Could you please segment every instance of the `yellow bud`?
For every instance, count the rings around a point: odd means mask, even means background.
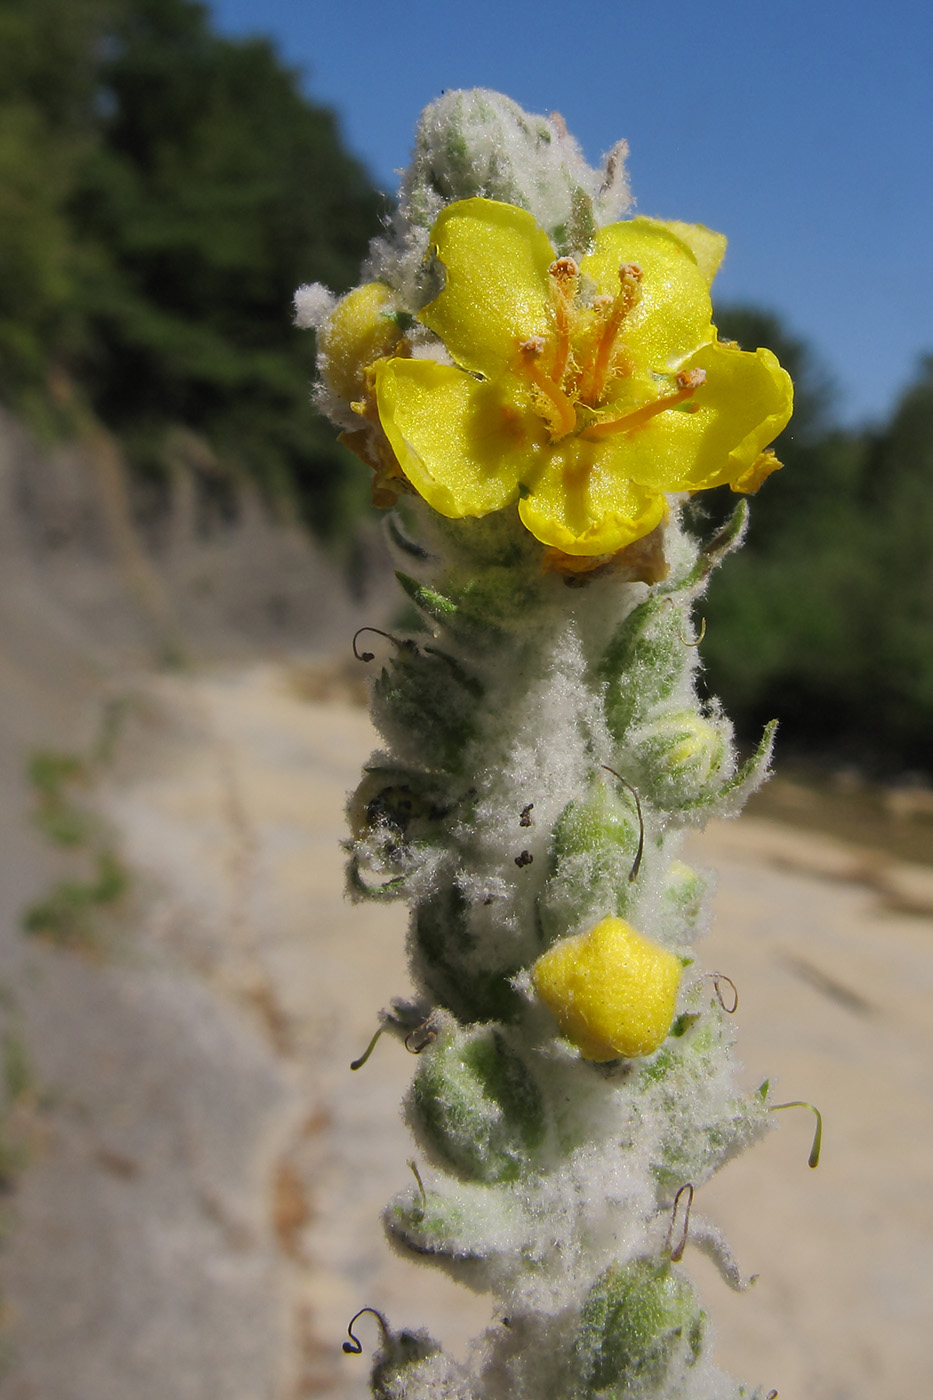
[[[673,1020],[682,966],[677,956],[641,934],[620,918],[608,916],[588,932],[563,938],[541,956],[531,972],[536,992],[555,1017],[564,1033],[579,1049],[583,1058],[600,1061],[651,1054],[665,1040]]]
[[[662,716],[643,729],[639,742],[639,759],[651,776],[651,788],[656,801],[669,807],[676,807],[684,803],[711,800],[714,796],[728,760],[728,751],[721,725],[688,710]]]
[[[670,771],[690,770],[707,779],[718,770],[724,755],[724,743],[722,735],[717,728],[703,717],[688,711],[677,716],[670,726],[670,742],[664,755],[666,764]]]
[[[373,282],[358,287],[342,298],[320,332],[321,371],[327,384],[337,395],[348,401],[360,399],[364,392],[364,370],[376,360],[392,351],[403,335],[391,314],[395,309],[391,289],[383,283]]]

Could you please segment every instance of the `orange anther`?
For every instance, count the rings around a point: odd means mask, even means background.
[[[572,257],[561,257],[552,262],[548,269],[549,274],[560,284],[574,283],[579,279],[580,271],[578,264]]]

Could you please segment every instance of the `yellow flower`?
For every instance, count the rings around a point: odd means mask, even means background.
[[[646,1055],[657,1049],[666,1038],[673,1020],[682,966],[677,956],[642,935],[621,918],[609,916],[587,932],[562,938],[540,957],[532,970],[532,982],[537,993],[553,1014],[566,1037],[576,1044],[584,1058],[597,1061]]]
[[[431,240],[445,272],[444,290],[420,312],[419,320],[439,337],[451,359],[383,358],[373,366],[378,419],[406,478],[445,517],[482,516],[519,500],[521,520],[538,540],[570,556],[612,555],[650,532],[666,514],[665,493],[705,489],[728,482],[735,490],[754,491],[778,461],[764,450],[789,420],[792,404],[791,380],[768,350],[747,353],[716,339],[708,287],[726,241],[705,228],[638,218],[604,227],[581,262],[558,256],[531,215],[512,205],[475,197],[447,206],[434,225]]]

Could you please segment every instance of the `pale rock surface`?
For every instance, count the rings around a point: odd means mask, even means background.
[[[369,1041],[379,1007],[406,990],[403,907],[347,905],[342,890],[343,803],[375,741],[363,709],[319,697],[335,689],[319,669],[281,659],[162,676],[153,673],[125,602],[113,603],[113,569],[87,545],[70,573],[22,523],[22,496],[0,449],[0,726],[0,1031],[25,1045],[35,1086],[15,1128],[29,1143],[30,1161],[7,1200],[0,1270],[6,1362],[0,1400],[365,1400],[367,1359],[341,1353],[347,1321],[364,1304],[383,1310],[395,1326],[429,1326],[458,1356],[489,1319],[486,1303],[388,1250],[377,1219],[386,1199],[408,1181],[411,1146],[397,1109],[415,1061],[385,1038],[358,1074],[347,1067]],[[783,1400],[917,1400],[933,1368],[930,1170],[933,1087],[933,874],[780,824],[746,816],[695,837],[689,858],[719,871],[715,924],[699,955],[738,985],[740,1046],[750,1088],[770,1074],[780,1099],[810,1099],[825,1113],[824,1159],[816,1173],[806,1167],[813,1117],[801,1109],[779,1115],[778,1130],[701,1190],[696,1207],[724,1227],[744,1272],[761,1274],[749,1293],[732,1295],[703,1258],[687,1252],[719,1336],[719,1363],[744,1378],[778,1388]],[[29,825],[25,757],[37,746],[86,751],[107,700],[126,701],[116,759],[92,796],[112,824],[135,881],[125,904],[102,919],[98,944],[82,953],[23,938],[21,911],[71,868]],[[365,620],[340,606],[326,644]],[[368,1354],[379,1329],[365,1317],[358,1330]],[[105,602],[110,609],[99,637],[94,622]],[[80,498],[68,518],[86,518]]]

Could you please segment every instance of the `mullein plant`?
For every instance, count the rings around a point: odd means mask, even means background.
[[[411,630],[354,641],[360,659],[384,658],[371,695],[374,720],[384,739],[350,801],[349,888],[353,898],[409,902],[409,951],[416,998],[383,1010],[380,1024],[419,1056],[404,1110],[419,1152],[383,1219],[393,1245],[493,1297],[493,1322],[464,1366],[423,1330],[395,1330],[383,1315],[370,1385],[379,1400],[611,1400],[763,1397],[711,1366],[706,1313],[678,1263],[687,1245],[710,1254],[733,1287],[746,1286],[724,1238],[699,1212],[702,1184],[772,1122],[769,1087],[747,1094],[736,1085],[729,980],[701,968],[692,946],[707,925],[705,877],[680,859],[684,837],[712,815],[734,815],[768,770],[773,728],[741,766],[720,706],[697,698],[698,640],[693,610],[713,569],[743,539],[745,499],[711,539],[694,539],[680,518],[691,494],[725,484],[744,497],[780,465],[768,446],[791,417],[792,384],[772,354],[717,339],[709,288],[726,240],[703,226],[630,216],[622,144],[594,171],[557,117],[535,118],[495,92],[449,92],[426,109],[392,223],[372,248],[362,284],[338,301],[318,285],[297,293],[298,323],[318,329],[320,405],[373,472],[373,502],[384,508]]]

